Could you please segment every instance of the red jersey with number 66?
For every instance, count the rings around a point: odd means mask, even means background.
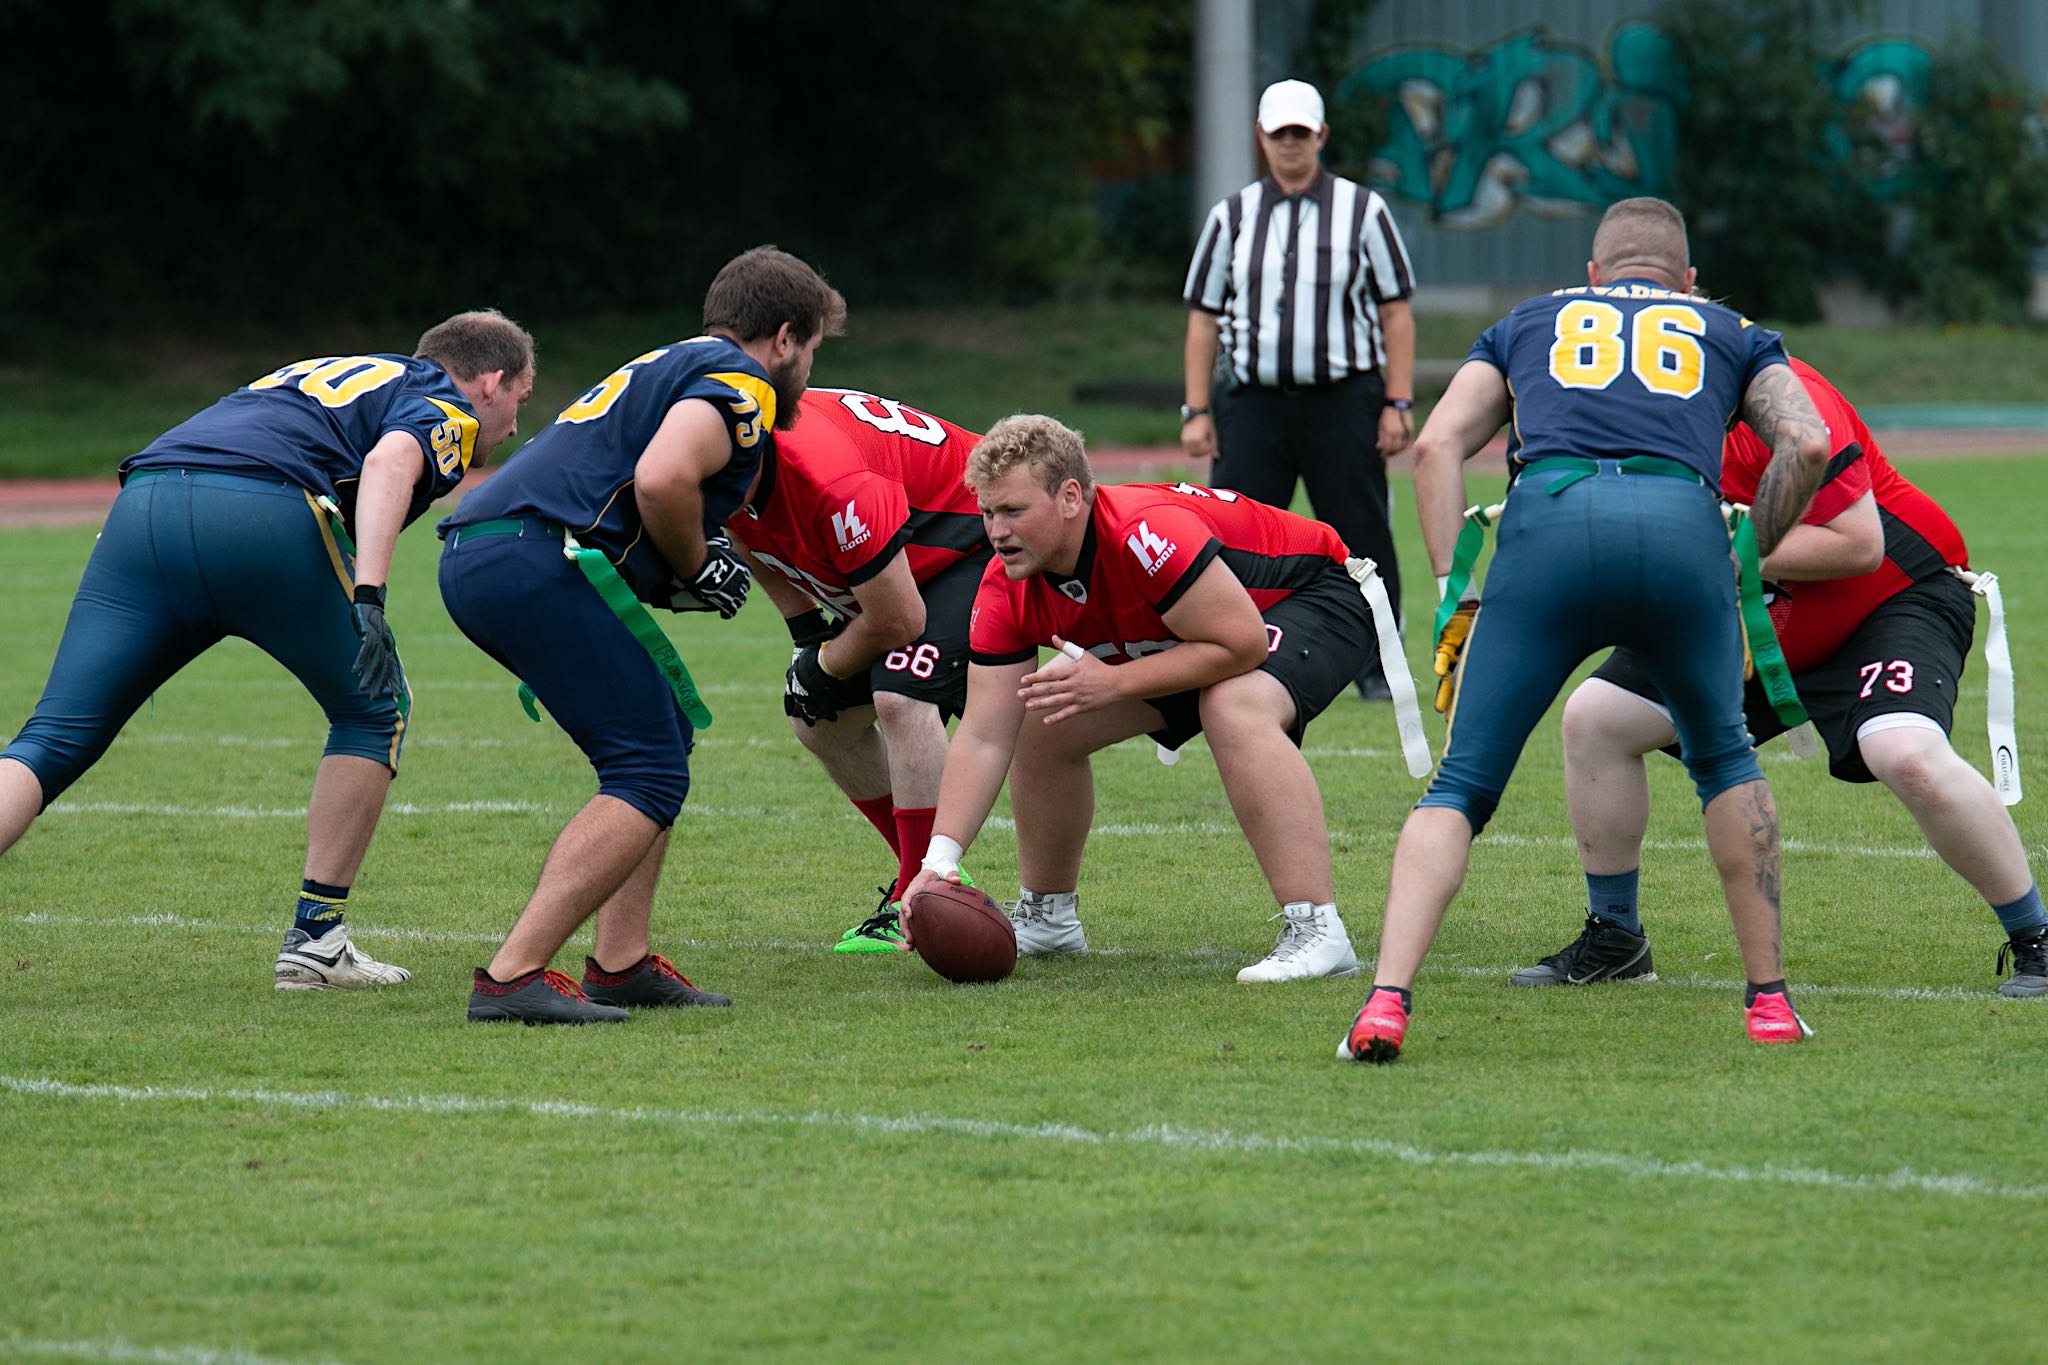
[[[1791,672],[1803,672],[1830,658],[1882,603],[1912,584],[1967,562],[1967,549],[1959,529],[1936,502],[1892,468],[1854,407],[1815,369],[1795,358],[1789,362],[1829,430],[1832,459],[1801,522],[1820,526],[1834,519],[1866,493],[1873,494],[1883,529],[1884,558],[1877,570],[1847,578],[1781,584],[1769,613]],[[1749,503],[1772,453],[1746,423],[1732,429],[1723,446],[1723,492],[1730,501]]]
[[[1182,484],[1098,486],[1075,572],[1070,578],[1044,573],[1017,581],[1009,579],[1000,560],[992,560],[984,573],[970,625],[970,662],[983,665],[1005,665],[1032,659],[1056,634],[1114,665],[1180,643],[1163,619],[1212,561],[1221,558],[1262,611],[1346,563],[1347,547],[1332,527],[1227,491]]]
[[[790,430],[774,432],[753,498],[726,523],[754,557],[816,603],[843,617],[860,612],[851,589],[880,573],[900,550],[906,551],[912,575],[919,584],[964,558],[990,553],[976,499],[963,483],[966,460],[981,436],[896,401],[853,390],[811,388],[801,396],[799,422]]]

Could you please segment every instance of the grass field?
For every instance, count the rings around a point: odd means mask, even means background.
[[[1820,764],[1765,751],[1784,817],[1788,960],[1815,1041],[1767,1051],[1742,1040],[1738,966],[1682,770],[1660,760],[1643,903],[1663,982],[1566,992],[1510,990],[1503,978],[1575,934],[1585,900],[1563,815],[1555,711],[1533,741],[1422,979],[1409,1055],[1389,1069],[1333,1061],[1358,983],[1240,988],[1231,976],[1272,944],[1272,909],[1199,744],[1171,771],[1134,743],[1099,758],[1100,815],[1082,891],[1092,955],[1026,963],[996,987],[951,988],[914,960],[834,957],[826,945],[870,908],[882,847],[787,735],[777,696],[787,637],[759,599],[732,623],[680,618],[672,629],[714,708],[656,909],[657,945],[737,1006],[577,1031],[467,1026],[466,981],[521,905],[549,839],[592,789],[588,770],[559,730],[525,721],[507,678],[458,635],[436,600],[430,530],[402,541],[391,611],[417,695],[414,740],[350,913],[358,938],[416,978],[374,996],[275,993],[269,969],[297,882],[319,713],[279,668],[241,644],[215,650],[162,690],[94,770],[0,865],[0,1357],[186,1361],[837,1359],[2040,1359],[2032,1260],[2048,1228],[2041,1139],[2048,1005],[1995,996],[1993,920],[1881,790],[1832,784]],[[2048,471],[2032,460],[1909,466],[1963,523],[1977,562],[2004,577],[2021,692],[2022,836],[2042,867],[2048,660]],[[1331,818],[1339,891],[1362,951],[1373,944],[1394,834],[1413,799],[1388,710],[1343,699],[1308,736]],[[17,725],[37,697],[92,531],[0,534],[0,726]],[[1973,656],[1957,731],[1962,752],[1984,762],[1982,658]],[[998,895],[1014,886],[1014,848],[999,827],[966,860]]]
[[[1046,411],[1082,428],[1096,445],[1171,445],[1178,441],[1177,412],[1187,311],[1171,301],[1047,305],[1027,310],[915,310],[872,308],[854,299],[848,334],[821,348],[815,378],[818,384],[864,388],[912,403],[979,431],[1013,411]],[[292,334],[256,334],[198,342],[188,337],[50,337],[33,349],[32,362],[0,363],[0,478],[107,477],[120,460],[216,398],[294,357],[359,350],[410,350],[422,325],[407,328]],[[1818,366],[1857,403],[2048,403],[2048,330],[1900,327],[1880,330],[1814,326],[1786,330],[1788,346]],[[540,375],[523,429],[530,434],[589,385],[650,346],[695,332],[698,316],[686,307],[658,313],[534,327],[541,349]],[[1460,359],[1492,318],[1426,313],[1417,317],[1418,357]],[[1107,382],[1122,385],[1117,401],[1092,389]],[[1435,395],[1419,393],[1424,413]]]

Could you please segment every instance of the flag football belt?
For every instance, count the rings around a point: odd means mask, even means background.
[[[562,528],[537,521],[534,525],[546,536],[562,538],[564,556],[575,564],[606,605],[645,650],[668,685],[680,709],[696,729],[710,729],[714,719],[683,662],[671,642],[601,550],[582,547]],[[504,518],[460,527],[451,532],[451,543],[499,535],[523,535],[529,523],[526,519]],[[518,688],[519,701],[531,721],[540,722],[537,697],[523,680]]]
[[[1378,574],[1375,561],[1369,558],[1346,559],[1345,572],[1357,584],[1371,614],[1377,639],[1380,665],[1391,694],[1404,757],[1411,777],[1421,778],[1429,774],[1433,763],[1424,732],[1413,679],[1404,656],[1396,621],[1383,579]]]
[[[1745,635],[1762,685],[1775,713],[1790,731],[1808,721],[1763,602],[1754,527],[1740,508],[1731,514],[1732,543],[1738,562],[1739,607]],[[1469,508],[1454,548],[1453,563],[1434,622],[1434,640],[1438,642],[1467,589],[1487,531],[1504,511],[1505,503]],[[1535,460],[1523,466],[1518,476],[1562,470],[1567,472],[1543,490],[1549,496],[1599,472],[1603,462],[1589,457],[1559,456]],[[1676,478],[1703,484],[1698,472],[1676,460],[1650,455],[1640,455],[1610,462],[1626,472]]]
[[[2005,806],[2017,805],[2023,797],[2015,725],[2014,675],[1998,578],[1991,572],[1974,572],[1959,566],[1951,566],[1949,571],[1969,586],[1972,593],[1986,599],[1991,617],[1984,652],[1987,671],[1987,736],[1990,744],[1993,785]]]

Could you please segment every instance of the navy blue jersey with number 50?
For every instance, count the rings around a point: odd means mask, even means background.
[[[708,539],[741,504],[760,463],[765,440],[776,419],[776,393],[762,366],[731,340],[706,336],[670,344],[630,361],[583,394],[459,505],[437,528],[444,539],[449,529],[504,517],[533,516],[566,528],[585,547],[603,550],[641,601],[667,602],[676,572],[645,533],[633,487],[638,461],[673,405],[691,397],[709,401],[725,421],[731,443],[731,459],[703,485],[703,532]]]
[[[354,502],[365,458],[385,433],[405,430],[419,441],[430,477],[415,484],[405,520],[408,524],[459,483],[471,460],[479,427],[469,400],[439,363],[414,357],[376,354],[309,359],[288,365],[236,391],[162,435],[119,467],[123,477],[137,469],[186,468],[282,479],[316,494],[331,496],[352,523]]]
[[[1505,374],[1513,403],[1508,455],[1512,465],[1560,455],[1621,458],[1645,453],[1681,461],[1718,491],[1723,438],[1756,374],[1771,364],[1787,364],[1779,336],[1717,303],[1645,280],[1621,280],[1598,286],[1567,288],[1523,302],[1479,338],[1467,359],[1486,361]]]

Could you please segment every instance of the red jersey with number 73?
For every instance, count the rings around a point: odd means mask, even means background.
[[[1769,614],[1792,673],[1804,672],[1831,657],[1882,603],[1912,584],[1945,571],[1948,565],[1967,566],[1967,551],[1961,532],[1936,502],[1892,467],[1853,406],[1816,370],[1796,358],[1789,363],[1826,424],[1832,455],[1823,480],[1801,521],[1822,526],[1843,512],[1867,492],[1873,494],[1883,529],[1884,559],[1873,572],[1840,579],[1782,584]],[[1771,463],[1771,452],[1745,423],[1732,429],[1724,444],[1723,493],[1732,502],[1750,503],[1763,470]]]
[[[980,435],[890,399],[852,390],[811,388],[803,392],[797,426],[774,433],[753,498],[726,525],[757,559],[819,605],[845,617],[859,614],[851,589],[881,572],[900,549],[906,552],[913,577],[920,584],[963,558],[990,553],[975,495],[963,485],[964,467]]]
[[[1347,547],[1331,526],[1226,491],[1182,484],[1098,486],[1075,571],[1071,578],[1042,573],[1017,582],[1009,579],[1000,560],[992,560],[984,572],[970,626],[970,662],[987,666],[1028,661],[1056,635],[1116,664],[1180,643],[1163,619],[1213,560],[1222,559],[1262,611],[1346,563]]]

